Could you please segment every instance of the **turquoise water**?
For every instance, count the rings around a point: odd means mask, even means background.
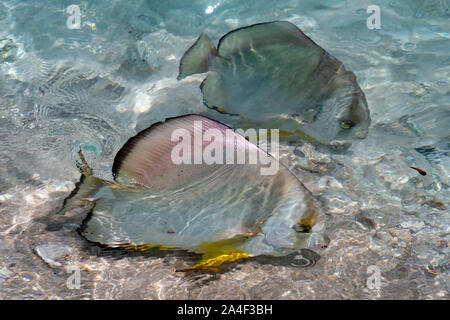
[[[250,298],[255,299],[350,298],[381,299],[404,298],[448,298],[449,256],[449,163],[450,84],[449,1],[234,1],[16,1],[0,2],[0,299],[109,298],[171,299],[182,298]],[[179,59],[202,31],[214,39],[238,27],[271,20],[287,20],[295,24],[316,42],[355,73],[368,102],[372,120],[367,139],[355,142],[345,154],[328,154],[307,143],[300,146],[282,145],[281,159],[322,202],[325,209],[330,246],[319,252],[321,259],[313,266],[302,269],[250,261],[212,279],[204,275],[192,279],[173,270],[188,263],[183,255],[148,255],[107,253],[86,243],[76,232],[75,222],[56,232],[45,231],[45,225],[34,220],[56,210],[80,178],[75,163],[80,146],[98,176],[110,179],[113,157],[128,138],[157,121],[182,114],[205,112],[199,86],[205,75],[196,75],[177,82]],[[48,266],[36,252],[45,244],[71,248],[61,266]],[[69,289],[64,264],[81,267],[81,289]],[[369,29],[366,24],[368,5],[380,6],[381,29]],[[68,29],[66,8],[74,3],[80,7],[80,29]],[[380,269],[381,285],[379,291],[368,287],[369,265]],[[419,175],[410,165],[426,170],[427,176]]]

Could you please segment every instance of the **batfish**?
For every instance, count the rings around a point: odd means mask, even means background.
[[[81,166],[83,177],[76,191],[64,204],[66,213],[86,200],[94,204],[79,231],[87,240],[109,247],[126,249],[131,251],[158,248],[162,250],[184,250],[201,254],[202,258],[197,264],[183,271],[197,269],[216,271],[223,262],[262,255],[281,257],[291,254],[300,249],[315,248],[327,237],[322,234],[324,222],[318,202],[298,178],[272,156],[221,123],[200,115],[185,115],[154,124],[128,140],[115,157],[112,169],[114,180],[108,181],[95,177],[86,162]],[[238,163],[238,155],[243,153],[248,160],[253,151],[261,159],[253,163],[246,161]],[[278,165],[277,170],[267,174],[262,174],[269,163]],[[202,157],[198,158],[198,152],[202,152]]]
[[[280,128],[280,137],[286,137],[291,141],[304,139],[336,149],[343,149],[349,146],[353,138],[366,138],[370,121],[369,111],[364,94],[357,82],[354,73],[345,69],[342,63],[316,44],[291,22],[276,21],[252,25],[231,31],[221,38],[216,49],[206,34],[201,34],[194,44],[187,50],[180,62],[178,79],[197,73],[210,72],[200,86],[207,107],[229,115],[239,116],[229,120],[234,128],[246,124],[256,127],[273,128]]]

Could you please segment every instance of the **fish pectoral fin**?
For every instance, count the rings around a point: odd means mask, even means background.
[[[220,271],[220,267],[223,263],[228,262],[232,262],[241,259],[249,258],[250,256],[243,252],[230,252],[222,254],[214,255],[214,256],[209,253],[204,254],[202,258],[199,263],[198,263],[192,267],[180,269],[176,270],[179,271],[184,272],[196,270],[200,270],[209,272],[216,273]]]
[[[255,236],[247,234],[238,234],[231,238],[221,240],[213,242],[205,242],[200,244],[197,248],[196,252],[203,253],[201,260],[197,264],[192,267],[178,270],[179,271],[184,271],[201,270],[215,273],[220,271],[220,266],[226,262],[232,262],[241,259],[248,258],[251,256],[238,249],[250,236]]]
[[[83,174],[79,182],[77,183],[75,188],[68,197],[64,200],[62,208],[56,213],[59,214],[67,212],[75,208],[83,206],[88,203],[92,202],[92,198],[95,194],[101,187],[105,185],[105,181],[99,178],[89,175],[88,176]]]
[[[207,35],[202,33],[196,41],[185,53],[182,58],[180,62],[179,69],[179,74],[177,78],[179,81],[187,76],[198,73],[203,73],[208,71],[209,65],[212,58],[218,54],[216,49]]]

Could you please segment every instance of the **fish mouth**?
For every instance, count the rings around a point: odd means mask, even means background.
[[[367,137],[370,120],[369,110],[364,96],[361,90],[361,95],[354,96],[352,103],[348,106],[339,107],[339,100],[334,103],[333,109],[336,110],[335,114],[326,120],[329,124],[326,129],[320,133],[324,133],[329,132],[330,145],[336,144],[349,143],[355,139],[363,139]]]

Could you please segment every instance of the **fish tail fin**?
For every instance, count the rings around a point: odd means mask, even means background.
[[[100,187],[106,185],[106,181],[97,177],[93,176],[93,169],[89,165],[85,159],[81,149],[80,149],[78,153],[80,157],[81,162],[77,161],[77,166],[80,171],[82,175],[79,182],[77,183],[75,188],[69,196],[65,199],[62,208],[57,214],[64,213],[82,205],[85,204],[86,200],[92,197]]]
[[[85,176],[92,176],[93,174],[93,170],[89,165],[86,160],[84,156],[81,147],[78,152],[80,159],[81,163],[77,161],[76,162],[77,167],[80,171],[81,174]]]
[[[206,34],[202,33],[196,41],[185,53],[182,58],[180,62],[178,80],[185,78],[186,76],[198,73],[202,73],[208,71],[209,64],[212,57],[217,56],[217,51],[215,47],[209,38]]]
[[[92,169],[87,163],[80,149],[79,154],[81,162],[77,162],[77,166],[81,173],[82,174],[79,182],[75,184],[75,188],[71,193],[64,201],[60,209],[56,212],[50,212],[47,216],[36,218],[35,221],[46,224],[47,225],[46,230],[51,231],[55,231],[59,230],[68,224],[74,224],[79,225],[84,220],[89,209],[92,208],[93,203],[92,198],[102,186],[108,185],[108,182],[94,176]]]

